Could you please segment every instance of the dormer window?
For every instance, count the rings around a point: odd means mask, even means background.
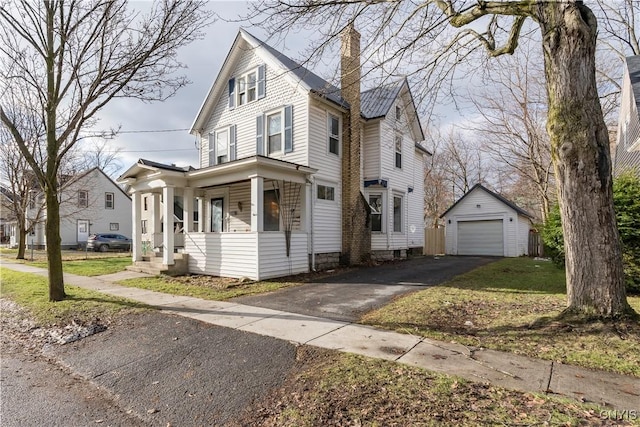
[[[265,66],[262,65],[245,73],[229,80],[229,107],[232,108],[250,103],[265,96],[266,70]]]

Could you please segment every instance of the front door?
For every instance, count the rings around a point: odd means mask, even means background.
[[[223,232],[223,198],[216,198],[211,200],[211,232]]]
[[[85,245],[88,240],[89,232],[89,220],[83,220],[79,219],[78,221],[77,219],[77,240],[78,244],[82,244]]]

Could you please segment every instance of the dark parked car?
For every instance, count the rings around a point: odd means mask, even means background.
[[[119,249],[129,251],[131,247],[131,239],[119,234],[105,233],[99,233],[95,234],[91,234],[88,238],[87,245],[87,249],[97,251],[105,252],[111,249]]]

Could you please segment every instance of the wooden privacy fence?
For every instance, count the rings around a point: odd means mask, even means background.
[[[528,247],[528,255],[532,257],[540,257],[544,256],[544,247],[542,239],[540,233],[534,230],[530,230],[529,234]]]
[[[445,253],[445,228],[429,228],[425,230],[425,244],[423,250],[423,255],[437,255]]]

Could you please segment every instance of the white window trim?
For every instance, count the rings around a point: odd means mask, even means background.
[[[105,209],[107,209],[111,210],[115,209],[115,193],[111,192],[105,192]],[[108,195],[111,195],[111,206],[108,206],[108,202],[107,204],[108,199]]]
[[[403,154],[404,136],[402,133],[398,132],[397,131],[394,135],[393,146],[393,158],[394,168],[397,169],[402,170],[403,168],[404,158]],[[396,160],[396,156],[399,152],[400,156],[400,167],[397,166]],[[400,149],[398,152],[397,147],[397,139],[400,138]]]
[[[230,191],[228,187],[220,187],[205,193],[205,209],[206,213],[205,232],[208,233],[213,233],[211,230],[211,199],[223,199],[223,232],[215,232],[216,234],[229,232],[229,213]],[[199,221],[203,215],[199,212]]]
[[[263,155],[267,157],[280,156],[284,156],[291,153],[285,151],[286,146],[285,137],[285,110],[289,105],[283,105],[283,106],[270,110],[263,112],[263,121],[262,125],[263,129],[263,142],[262,140]],[[269,132],[268,117],[276,114],[280,114],[281,120],[281,145],[280,150],[269,154],[268,146],[269,140]],[[293,128],[293,122],[292,125]],[[292,136],[293,139],[293,133]]]
[[[381,222],[381,231],[372,231],[373,234],[386,234],[388,220],[385,219],[385,215],[386,207],[387,203],[385,195],[386,191],[372,191],[367,194],[367,203],[370,203],[370,196],[379,196],[381,201],[381,210],[380,214]]]
[[[284,108],[279,109],[267,112],[264,115],[264,150],[265,156],[269,157],[275,155],[284,155]],[[269,153],[269,117],[276,115],[280,115],[280,150]]]
[[[334,182],[324,181],[316,181],[315,197],[316,201],[320,203],[333,204],[337,203],[338,196],[337,192],[338,184]],[[319,194],[318,187],[320,186],[329,187],[333,188],[334,196],[334,200],[318,198]]]
[[[88,208],[89,206],[89,194],[88,190],[78,190],[77,196],[78,198],[77,202],[77,206],[80,208]],[[84,205],[81,205],[80,200],[81,200],[80,195],[81,193],[86,195],[85,196],[84,201]]]
[[[395,234],[405,234],[405,230],[406,226],[405,221],[406,208],[405,203],[405,193],[393,192],[391,194],[391,203],[389,203],[391,208],[389,210],[391,219],[392,227],[392,232]],[[395,231],[395,214],[394,210],[395,206],[395,198],[400,198],[400,231]]]
[[[327,144],[326,149],[327,154],[330,155],[341,157],[342,149],[342,118],[340,114],[334,114],[328,111],[327,112],[326,119],[326,123],[327,135],[326,140]],[[330,120],[332,116],[338,119],[338,152],[337,154],[330,151],[330,143],[331,131]]]
[[[258,70],[259,66],[247,71],[242,74],[235,77],[235,82],[236,90],[235,88],[236,107],[238,107],[252,103],[258,100],[258,78],[259,80]],[[249,76],[253,74],[255,76],[254,95],[254,100],[248,100],[249,88]],[[246,101],[243,103],[240,102],[241,98],[240,83],[240,79],[244,79],[245,85],[245,91],[243,92],[246,96]]]
[[[232,128],[236,125],[230,124],[232,125],[225,125],[212,130],[208,133],[207,144],[207,151],[206,158],[207,166],[214,166],[232,161],[231,157],[232,147]],[[218,134],[221,132],[227,132],[227,160],[223,163],[218,162],[218,155],[217,146]],[[216,155],[213,159],[213,163],[211,162],[212,152]],[[236,151],[237,149],[237,135],[233,135],[236,139]],[[237,150],[236,155],[237,157]]]

